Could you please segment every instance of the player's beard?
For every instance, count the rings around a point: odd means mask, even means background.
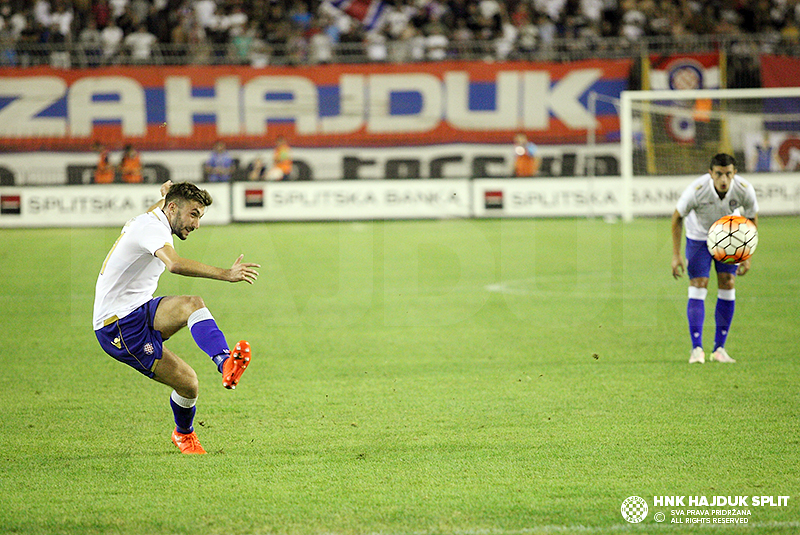
[[[188,236],[191,232],[193,230],[187,227],[182,227],[184,228],[181,228],[180,232],[175,234],[183,241],[185,241],[188,237]],[[185,236],[183,233],[185,230]]]
[[[192,229],[187,227],[180,224],[180,217],[177,213],[170,222],[171,229],[173,234],[183,241],[187,239]],[[185,236],[183,233],[185,230]]]

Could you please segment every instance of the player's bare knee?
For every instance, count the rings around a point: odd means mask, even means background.
[[[187,307],[193,312],[200,309],[205,307],[205,304],[201,296],[187,296]]]
[[[718,281],[718,289],[729,290],[734,289],[735,283],[735,276],[728,274],[719,274]]]
[[[180,390],[176,389],[176,391],[182,396],[191,399],[197,398],[199,394],[199,383],[197,375],[193,369],[189,369],[183,376]]]
[[[709,279],[706,277],[697,277],[699,278],[694,278],[690,280],[690,286],[698,288],[707,288],[708,286]]]
[[[205,307],[205,304],[203,300],[200,296],[182,296],[181,299],[182,300],[181,307],[182,312],[181,315],[184,318],[189,318],[192,313]]]

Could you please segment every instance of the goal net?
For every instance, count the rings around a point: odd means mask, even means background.
[[[739,170],[743,172],[795,172],[800,170],[800,88],[770,88],[766,89],[734,89],[673,91],[627,91],[622,93],[620,105],[621,152],[620,172],[627,189],[637,177],[698,176],[706,171],[711,157],[718,152],[727,152],[735,156]],[[631,214],[623,214],[629,220]]]

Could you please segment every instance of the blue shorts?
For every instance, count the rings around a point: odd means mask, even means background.
[[[155,314],[162,297],[158,297],[149,301],[121,319],[118,319],[95,331],[96,336],[101,346],[110,356],[119,361],[130,366],[151,379],[154,375],[153,370],[157,360],[162,359],[163,349],[163,342],[161,333],[153,328]]]
[[[703,241],[688,239],[687,237],[685,253],[687,260],[687,271],[690,279],[697,278],[708,278],[710,274],[710,267],[713,260],[716,272],[719,273],[725,273],[736,274],[738,266],[734,264],[728,264],[714,260],[708,250],[707,243]]]

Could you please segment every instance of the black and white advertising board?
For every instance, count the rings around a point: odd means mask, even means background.
[[[128,219],[144,212],[160,199],[158,185],[111,184],[107,185],[35,187],[0,187],[0,227],[92,227],[123,226]],[[228,184],[200,184],[211,193],[213,201],[202,219],[202,224],[217,225],[227,224],[231,221],[230,198],[230,188]]]
[[[214,200],[202,220],[203,224],[219,225],[231,222],[478,218],[580,217],[620,217],[624,212],[626,196],[635,217],[670,217],[681,193],[696,176],[635,179],[627,194],[621,178],[474,179],[361,180],[209,183],[198,184],[210,192]],[[0,187],[0,227],[69,227],[122,226],[129,218],[141,213],[158,200],[158,184],[130,185],[103,185],[31,187]],[[756,190],[760,215],[800,215],[800,174],[754,174],[746,177]]]

